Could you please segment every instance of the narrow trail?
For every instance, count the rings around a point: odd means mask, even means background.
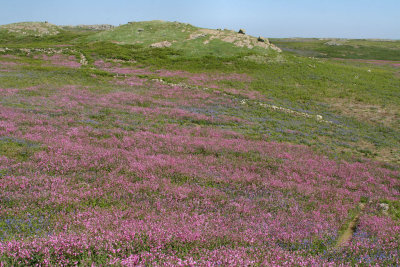
[[[348,245],[351,240],[356,229],[358,225],[360,216],[365,208],[365,204],[363,203],[359,203],[359,210],[355,217],[352,219],[345,230],[338,239],[338,240],[335,246],[336,249],[342,248]]]

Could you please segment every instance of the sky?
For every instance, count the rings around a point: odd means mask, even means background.
[[[54,24],[61,25],[94,24],[111,24],[115,25],[124,24],[130,21],[161,20],[185,22],[200,27],[218,29],[216,28],[237,30],[243,27],[249,35],[269,37],[307,37],[330,38],[369,38],[400,39],[400,0],[200,0],[67,0],[0,0],[0,24],[5,24],[26,21],[47,21]]]

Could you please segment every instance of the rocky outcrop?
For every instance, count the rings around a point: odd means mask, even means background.
[[[266,38],[259,36],[257,40],[259,42],[268,43],[269,45],[269,40]]]
[[[243,34],[228,30],[221,31],[221,30],[204,29],[200,29],[192,33],[188,39],[189,40],[200,38],[205,38],[202,44],[209,44],[213,39],[218,39],[224,42],[232,43],[236,46],[241,47],[245,47],[251,49],[255,47],[259,47],[267,49],[272,49],[281,53],[281,49],[270,43],[268,39],[262,37],[257,38],[249,35]],[[262,38],[263,41],[260,41],[260,38]]]

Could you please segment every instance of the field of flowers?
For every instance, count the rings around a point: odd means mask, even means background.
[[[261,92],[249,89],[255,78],[245,73],[196,73],[180,70],[159,69],[98,59],[89,66],[83,66],[75,55],[10,54],[6,51],[0,55],[0,266],[51,265],[70,266],[82,265],[217,266],[273,266],[400,265],[400,172],[397,165],[366,158],[337,155],[335,149],[339,147],[354,152],[352,144],[366,140],[386,147],[399,140],[395,133],[375,130],[372,126],[331,113],[321,105],[309,110],[267,96]],[[350,238],[339,244],[340,238],[353,220],[357,222]]]

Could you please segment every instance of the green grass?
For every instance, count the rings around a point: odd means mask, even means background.
[[[40,147],[40,146],[31,142],[20,139],[18,139],[10,137],[0,137],[0,156],[5,156],[5,157],[19,161],[23,161],[27,160],[30,156],[32,156],[34,152],[41,148]]]
[[[400,200],[395,201],[394,199],[393,201],[387,200],[383,200],[382,203],[385,203],[389,205],[389,209],[388,211],[389,215],[396,219],[400,221]]]
[[[19,236],[27,237],[32,236],[36,236],[44,234],[47,232],[49,226],[49,222],[45,216],[38,214],[26,214],[24,215],[18,216],[4,217],[0,217],[0,240],[9,240],[14,239]]]
[[[188,24],[174,22],[152,21],[145,22],[139,22],[129,23],[110,30],[98,33],[87,38],[90,41],[112,41],[121,42],[125,44],[134,44],[138,42],[142,42],[142,44],[147,45],[163,41],[181,41],[189,37],[190,33],[196,30],[196,27]]]
[[[334,40],[332,41],[341,45],[332,45],[326,44],[333,40],[327,40],[300,38],[294,38],[292,39],[271,39],[271,42],[284,50],[306,56],[354,59],[365,59],[388,60],[400,60],[400,41],[382,41],[366,40],[362,39],[358,40]]]

